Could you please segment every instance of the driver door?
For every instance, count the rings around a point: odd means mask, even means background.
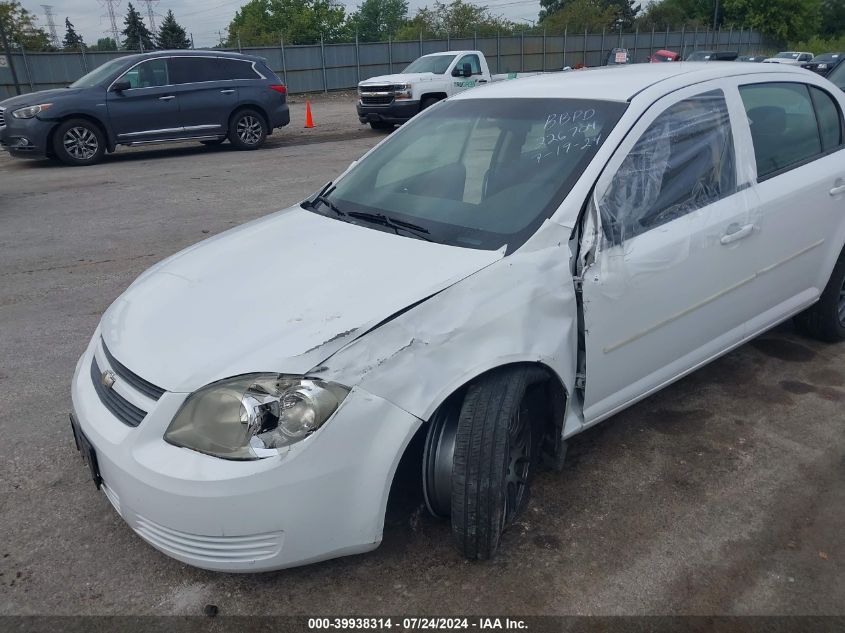
[[[143,61],[131,68],[115,81],[129,81],[130,88],[117,93],[110,89],[107,96],[107,106],[112,129],[118,143],[160,140],[180,137],[182,132],[177,94],[171,80],[170,62],[169,58],[154,58]]]
[[[598,181],[588,215],[596,227],[594,251],[582,270],[582,299],[585,335],[584,422],[595,423],[677,378],[744,339],[747,322],[757,309],[746,283],[755,276],[754,250],[748,246],[760,238],[749,215],[746,182],[736,167],[747,160],[747,148],[736,145],[731,122],[741,107],[735,91],[728,95],[713,82],[683,89],[656,102],[631,130]]]
[[[458,61],[453,70],[453,78],[454,94],[476,86],[480,83],[486,83],[486,79],[483,76],[481,65],[478,55],[474,54],[468,54],[461,57]],[[471,77],[466,77],[462,74],[455,75],[456,72],[462,73],[465,64],[469,64],[471,71]]]

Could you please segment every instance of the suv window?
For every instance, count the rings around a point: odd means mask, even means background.
[[[830,73],[826,78],[833,83],[839,88],[845,92],[845,61],[838,64]]]
[[[599,204],[604,232],[608,239],[615,244],[655,228],[733,194],[736,190],[735,151],[729,115],[723,91],[717,90],[694,96],[672,105],[659,115],[639,139],[624,160]]]
[[[465,63],[469,63],[471,67],[473,75],[481,74],[481,69],[479,57],[473,54],[471,55],[466,55],[462,57],[456,66],[457,69],[462,70]]]
[[[813,86],[810,89],[815,108],[823,151],[827,152],[835,149],[843,144],[842,117],[836,103],[826,91]]]
[[[145,61],[135,66],[125,73],[121,78],[129,82],[132,88],[144,88],[171,85],[168,69],[168,58],[159,58]]]
[[[172,57],[171,64],[174,83],[179,84],[218,81],[226,78],[222,74],[217,57],[189,57]]]
[[[794,83],[767,83],[740,86],[740,92],[749,121],[756,159],[758,180],[773,173],[799,164],[821,153],[822,149],[814,108],[807,85]]]
[[[219,58],[218,62],[220,71],[221,78],[233,80],[240,79],[260,79],[260,75],[254,70],[252,62],[232,59]]]

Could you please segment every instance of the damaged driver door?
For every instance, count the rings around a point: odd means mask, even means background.
[[[737,168],[748,150],[736,144],[730,121],[741,108],[737,94],[724,92],[715,81],[681,90],[656,102],[631,130],[600,177],[585,215],[576,286],[580,288],[584,332],[580,371],[585,424],[595,423],[677,378],[743,340],[746,323],[757,308],[745,286],[754,273],[752,241],[760,239],[749,211],[747,180]]]

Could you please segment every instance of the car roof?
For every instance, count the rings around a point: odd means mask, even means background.
[[[630,101],[634,96],[650,87],[658,85],[665,86],[665,93],[693,84],[729,76],[739,76],[793,73],[803,77],[807,77],[807,71],[801,68],[778,64],[767,66],[750,65],[733,62],[677,62],[670,64],[647,64],[617,65],[573,71],[545,73],[518,79],[496,82],[482,88],[461,93],[452,99],[497,98],[577,98],[619,101]]]
[[[431,53],[421,56],[422,57],[438,56],[447,55],[472,54],[482,54],[481,51],[475,50],[449,50],[447,51],[442,51]]]
[[[159,50],[129,55],[124,58],[127,61],[137,62],[145,59],[149,59],[161,57],[182,56],[191,57],[221,57],[255,62],[264,61],[261,57],[243,54],[229,51],[213,49],[175,49],[171,50]]]

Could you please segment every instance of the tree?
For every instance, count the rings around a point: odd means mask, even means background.
[[[103,38],[99,38],[96,45],[96,50],[101,51],[118,51],[118,46],[114,39],[110,37],[105,37]]]
[[[820,34],[829,37],[845,36],[845,3],[841,0],[822,0],[821,13],[821,27]]]
[[[191,41],[188,37],[184,28],[176,22],[175,17],[172,10],[168,10],[167,14],[161,23],[156,38],[156,43],[159,49],[186,49],[191,48]]]
[[[408,0],[364,0],[358,7],[357,11],[350,15],[348,19],[349,30],[356,32],[362,41],[380,41],[395,35],[408,19]]]
[[[74,25],[70,22],[67,16],[65,21],[66,33],[63,42],[63,48],[71,50],[77,50],[85,47],[83,37],[75,32]]]
[[[127,14],[124,20],[125,28],[121,33],[124,37],[123,45],[127,49],[138,49],[151,50],[155,48],[152,39],[151,35],[139,13],[129,1]]]
[[[237,47],[239,40],[244,45],[273,45],[278,43],[281,34],[287,44],[312,44],[320,41],[321,35],[328,41],[336,41],[347,36],[345,9],[331,0],[250,0],[238,10],[228,27],[227,47]]]
[[[690,27],[711,27],[713,23],[714,0],[659,0],[648,5],[637,20],[638,26],[643,29],[657,28],[655,29],[678,28],[683,25]],[[724,11],[720,11],[718,25],[722,23],[724,16]]]
[[[6,30],[6,34],[9,41],[22,45],[25,49],[42,51],[47,50],[52,50],[49,37],[45,31],[36,25],[36,18],[16,0],[0,0],[0,18],[3,22]]]
[[[725,24],[750,27],[785,42],[807,38],[817,32],[821,24],[821,0],[755,0],[722,0]]]
[[[606,0],[605,3],[607,7],[616,11],[617,15],[616,26],[628,29],[632,28],[635,22],[637,16],[641,11],[641,5],[634,0]]]
[[[600,0],[569,0],[563,7],[551,13],[541,13],[541,19],[540,24],[550,33],[563,33],[566,28],[571,32],[582,32],[586,31],[595,32],[600,31],[605,28],[613,27],[619,18],[619,14],[617,9]]]
[[[436,0],[433,10],[426,6],[418,10],[414,17],[401,28],[397,34],[397,39],[415,39],[422,35],[429,38],[446,37],[468,38],[475,36],[491,36],[500,31],[513,31],[518,25],[501,17],[493,15],[486,6],[477,5],[461,0],[453,0],[447,4]]]

